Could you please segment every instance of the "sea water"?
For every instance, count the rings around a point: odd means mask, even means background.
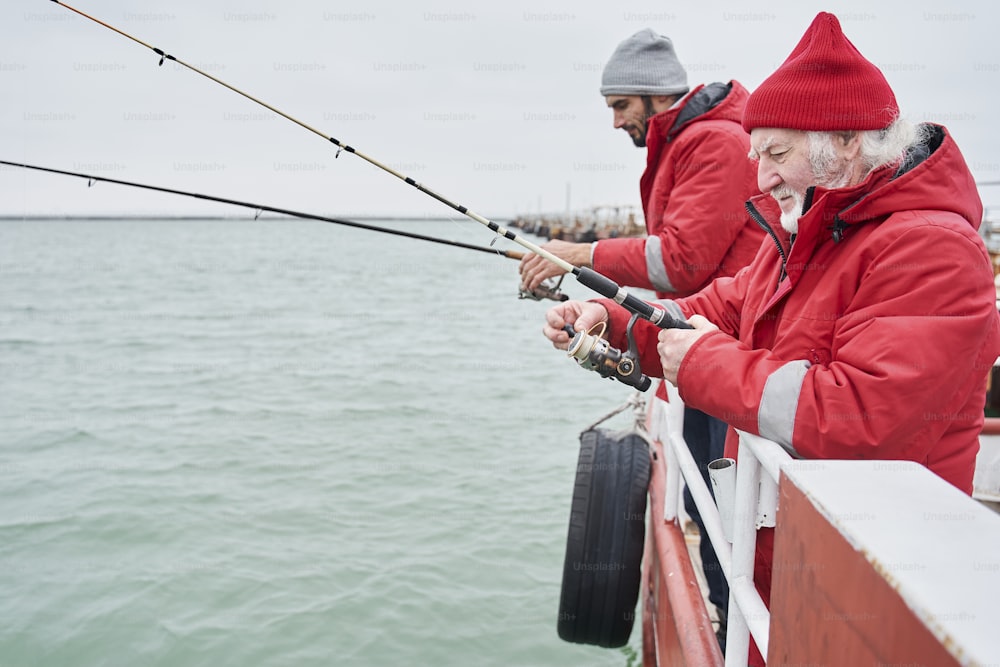
[[[555,633],[565,542],[580,431],[629,399],[631,389],[579,368],[540,335],[547,303],[517,299],[517,263],[499,256],[314,222],[263,218],[255,220],[25,220],[0,222],[0,667],[384,665],[637,665],[641,630],[637,622],[629,646],[614,650],[564,643]],[[493,236],[473,221],[419,220],[384,225],[487,246]],[[563,288],[577,299],[595,296],[568,277]]]

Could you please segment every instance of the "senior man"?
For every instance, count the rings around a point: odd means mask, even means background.
[[[881,72],[844,36],[836,16],[820,12],[786,61],[750,95],[744,114],[761,193],[747,207],[771,237],[748,267],[731,279],[718,280],[695,295],[664,303],[673,314],[687,318],[694,330],[661,330],[644,321],[634,328],[643,371],[676,384],[684,401],[741,429],[776,441],[795,457],[810,458],[916,460],[964,492],[971,493],[988,373],[1000,351],[1000,329],[990,258],[977,231],[984,213],[971,173],[947,129],[935,124],[914,125],[900,117],[895,95]],[[622,348],[629,314],[612,301],[568,302],[548,311],[545,333],[560,349],[568,345],[565,323],[583,331],[606,319],[610,343]],[[764,528],[759,535],[754,578],[766,604],[769,600],[773,531]],[[731,427],[726,454],[735,455],[736,437]],[[750,663],[764,664],[758,653]]]

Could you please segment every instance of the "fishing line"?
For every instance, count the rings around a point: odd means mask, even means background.
[[[577,281],[601,295],[614,300],[631,312],[663,328],[692,328],[689,324],[668,314],[666,310],[648,303],[633,295],[613,281],[587,267],[576,267],[554,254],[463,206],[424,186],[413,179],[329,135],[226,82],[126,32],[58,0],[51,1],[152,51],[159,56],[159,66],[169,60],[210,80],[283,117],[305,129],[323,138],[338,147],[337,156],[343,151],[356,155],[376,167],[394,176],[458,212],[485,226],[498,235],[514,242],[560,267],[565,271],[573,274]]]

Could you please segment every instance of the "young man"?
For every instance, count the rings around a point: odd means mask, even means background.
[[[576,266],[588,266],[620,284],[654,290],[662,299],[690,295],[718,277],[731,276],[753,259],[764,233],[745,211],[744,200],[756,193],[754,171],[745,158],[750,143],[740,124],[748,93],[737,81],[688,87],[687,76],[670,39],[645,28],[619,44],[604,69],[600,91],[613,113],[614,127],[625,130],[637,147],[647,148],[647,165],[640,181],[640,193],[648,235],[644,238],[615,238],[590,243],[548,242],[542,247]],[[544,280],[564,273],[561,268],[535,255],[525,255],[519,270],[525,288],[534,289]]]
[[[763,239],[763,230],[750,218],[744,207],[745,199],[756,193],[753,167],[746,159],[750,139],[739,123],[748,93],[738,82],[702,84],[689,92],[686,72],[677,57],[671,39],[644,28],[619,44],[604,68],[600,91],[613,113],[614,127],[626,132],[636,146],[647,150],[647,165],[639,184],[647,232],[646,238],[614,238],[590,243],[548,242],[542,247],[575,265],[590,267],[622,285],[655,290],[658,296],[671,298],[692,294],[716,278],[732,275],[752,260]],[[726,424],[694,408],[684,409],[684,437],[707,485],[707,464],[723,455]],[[724,640],[729,588],[709,539],[702,537],[700,551],[711,602],[719,609],[719,637]],[[544,280],[564,273],[559,267],[535,255],[526,255],[519,267],[524,288],[534,289]],[[706,530],[689,491],[685,489],[685,508],[705,537]],[[656,396],[667,398],[662,386]]]
[[[725,418],[732,426],[774,440],[798,458],[916,460],[964,492],[971,493],[988,372],[1000,353],[1000,329],[990,258],[977,231],[983,211],[971,173],[946,128],[935,124],[913,125],[900,118],[894,94],[881,72],[857,51],[832,14],[820,13],[785,62],[750,96],[744,114],[761,193],[747,205],[771,236],[750,265],[731,281],[718,281],[693,296],[664,304],[676,315],[688,318],[694,330],[660,330],[644,321],[635,330],[644,372],[675,383],[686,403]],[[545,333],[560,348],[569,340],[559,328],[568,322],[581,330],[607,318],[612,344],[621,345],[628,313],[611,301],[596,303],[569,302],[548,312]],[[755,580],[765,602],[769,602],[772,530],[759,533]],[[735,455],[736,435],[730,431],[726,454]],[[764,664],[758,653],[750,663]]]

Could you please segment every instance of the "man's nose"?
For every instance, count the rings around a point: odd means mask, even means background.
[[[777,171],[765,159],[761,159],[758,164],[758,170],[757,174],[758,186],[762,193],[768,193],[782,183],[781,178]]]

